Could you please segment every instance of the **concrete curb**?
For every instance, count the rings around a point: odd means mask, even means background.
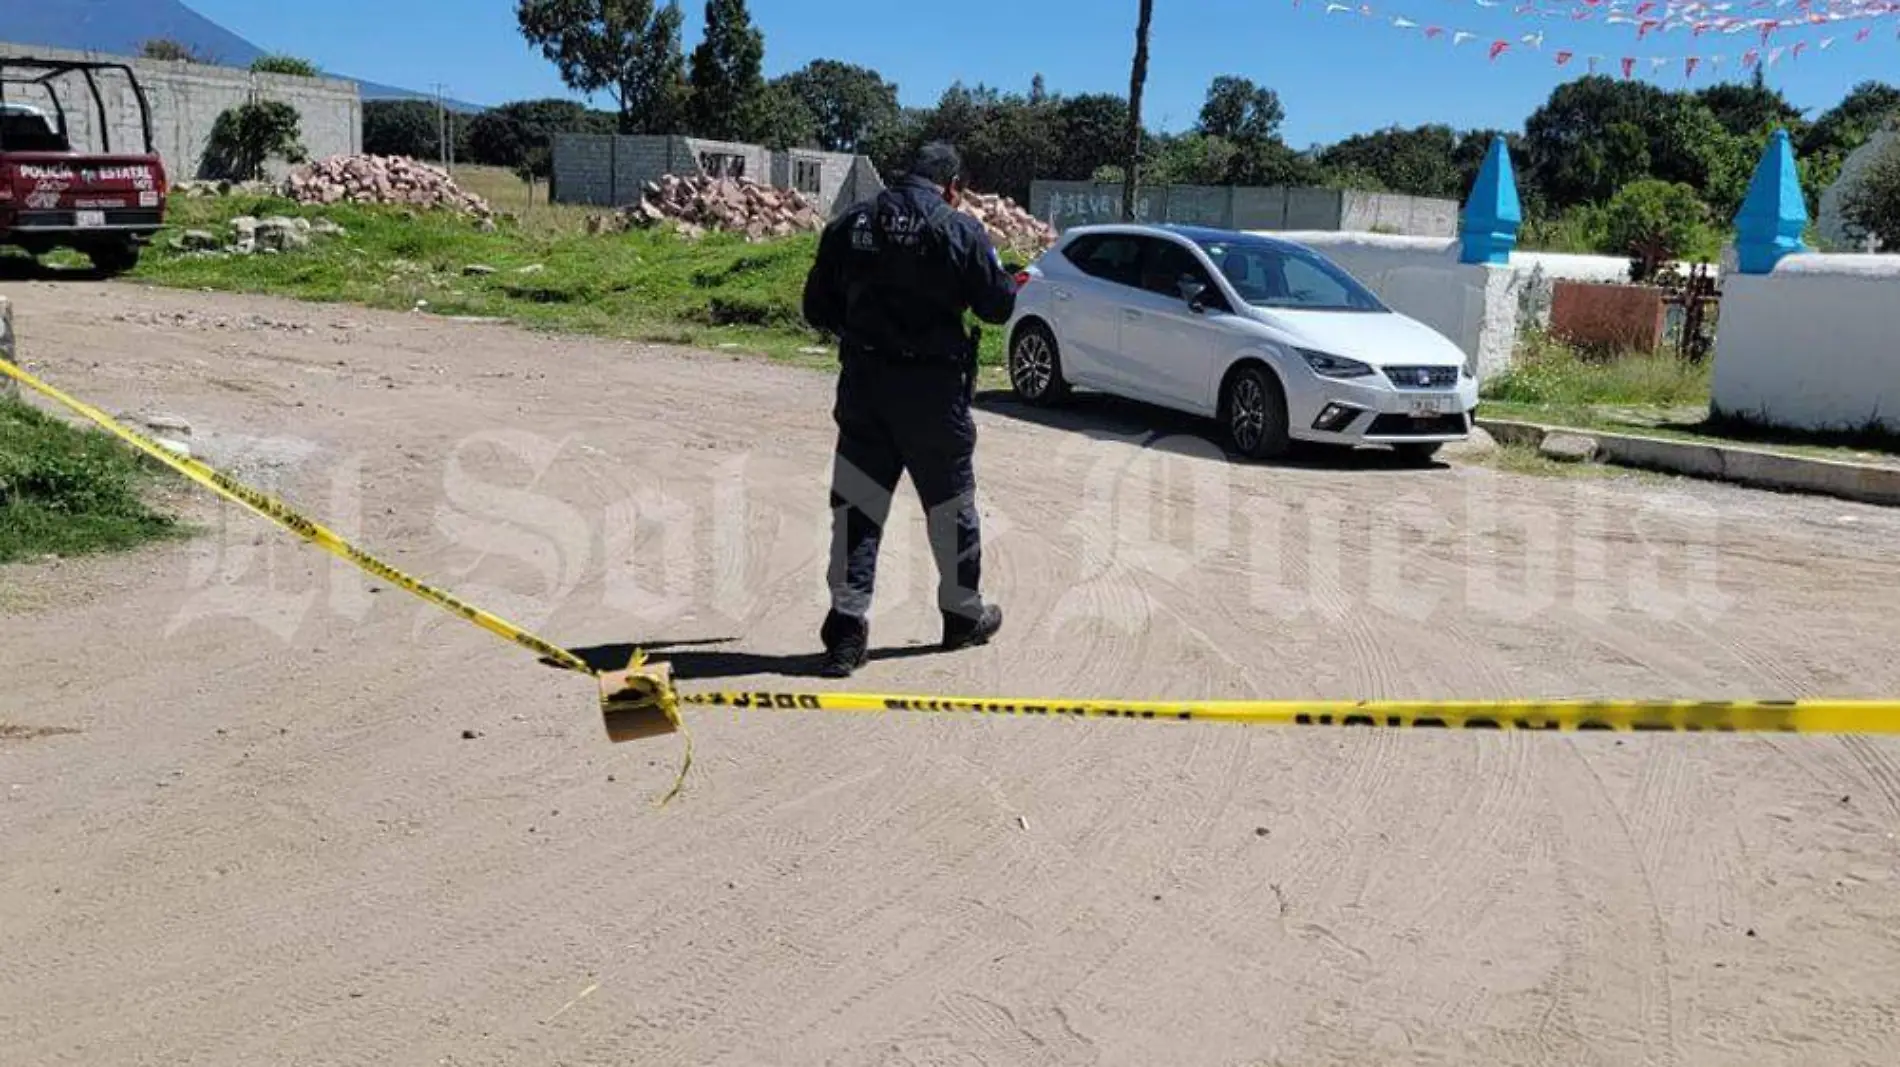
[[[1596,443],[1595,458],[1600,462],[1768,489],[1830,496],[1870,504],[1900,507],[1900,469],[1789,455],[1754,449],[1481,418],[1477,422],[1501,443],[1540,448],[1546,436],[1558,433],[1590,438]]]

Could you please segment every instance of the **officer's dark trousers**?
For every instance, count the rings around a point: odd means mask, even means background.
[[[834,416],[839,429],[831,495],[833,533],[829,580],[834,612],[858,618],[869,617],[881,538],[899,480],[907,471],[925,508],[929,538],[939,573],[939,609],[970,618],[980,615],[981,546],[973,463],[975,432],[963,368],[949,363],[894,362],[855,353],[847,357],[839,379]]]

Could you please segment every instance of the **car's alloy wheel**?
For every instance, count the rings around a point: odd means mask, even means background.
[[[1229,439],[1236,452],[1251,458],[1273,458],[1285,453],[1289,445],[1285,399],[1277,383],[1265,369],[1251,365],[1238,370],[1229,381],[1223,406]]]
[[[1063,377],[1055,340],[1044,327],[1033,324],[1018,332],[1011,349],[1008,368],[1013,389],[1023,400],[1032,403],[1048,403],[1060,399],[1069,389]]]

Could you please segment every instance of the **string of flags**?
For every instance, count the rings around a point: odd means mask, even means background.
[[[1799,60],[1807,51],[1828,51],[1838,43],[1838,36],[1773,45],[1775,32],[1852,20],[1872,20],[1900,14],[1900,0],[1844,0],[1830,4],[1817,0],[1723,0],[1719,2],[1652,0],[1516,0],[1513,14],[1583,20],[1595,18],[1606,24],[1635,23],[1639,42],[1654,34],[1688,27],[1698,39],[1708,32],[1730,35],[1753,29],[1760,40],[1742,52],[1638,57],[1579,52],[1576,48],[1547,47],[1544,29],[1497,37],[1375,10],[1370,4],[1327,0],[1291,0],[1296,8],[1309,8],[1327,16],[1346,15],[1384,23],[1397,30],[1448,43],[1454,48],[1489,38],[1483,49],[1492,63],[1513,52],[1546,54],[1559,69],[1581,62],[1592,75],[1612,68],[1628,80],[1644,65],[1652,76],[1676,66],[1688,80],[1704,67],[1716,73],[1729,64],[1742,71],[1771,67],[1785,60]],[[1851,42],[1859,44],[1872,39],[1876,27],[1863,24],[1852,33]],[[1469,0],[1480,8],[1501,8],[1513,0]],[[1782,12],[1777,17],[1736,12]]]
[[[1812,0],[1762,0],[1672,3],[1667,0],[1470,0],[1477,8],[1506,10],[1517,17],[1579,22],[1594,21],[1607,25],[1633,26],[1640,41],[1653,34],[1687,29],[1698,37],[1708,34],[1730,35],[1753,31],[1767,41],[1775,32],[1885,17],[1900,12],[1900,0],[1847,0],[1833,5]],[[1364,7],[1335,1],[1324,5],[1329,14],[1357,10]]]

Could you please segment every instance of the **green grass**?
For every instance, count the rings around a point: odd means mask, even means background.
[[[140,497],[151,478],[151,471],[136,455],[102,432],[78,430],[11,398],[0,398],[0,563],[35,559],[48,554],[69,557],[129,548],[153,540],[180,535],[183,531],[174,521],[151,510]]]
[[[1900,436],[1877,426],[1834,432],[1808,432],[1780,429],[1736,416],[1711,415],[1710,398],[1714,362],[1694,365],[1667,353],[1639,353],[1597,357],[1536,333],[1521,340],[1514,368],[1485,384],[1480,414],[1487,417],[1606,432],[1641,435],[1708,444],[1745,444],[1782,452],[1850,462],[1894,463],[1900,454]]]
[[[1714,363],[1693,364],[1668,353],[1630,353],[1598,357],[1534,332],[1521,340],[1512,369],[1486,383],[1483,393],[1485,400],[1524,404],[1578,408],[1615,405],[1661,408],[1694,406],[1706,409],[1710,396]]]
[[[754,245],[725,234],[690,242],[657,230],[593,236],[569,227],[506,223],[495,233],[481,233],[470,220],[445,212],[345,205],[304,208],[285,200],[232,197],[174,201],[172,223],[176,228],[210,230],[228,238],[228,221],[240,215],[325,217],[347,229],[345,237],[315,238],[310,248],[281,255],[206,257],[175,252],[163,236],[149,251],[136,277],[160,285],[265,294],[403,310],[425,307],[430,315],[504,318],[528,327],[703,347],[727,347],[800,362],[827,362],[833,358],[826,340],[803,324],[800,306],[804,280],[817,246],[812,234]],[[1001,335],[994,329],[985,331],[984,362],[1001,363]],[[493,267],[493,275],[464,276],[470,265]]]

